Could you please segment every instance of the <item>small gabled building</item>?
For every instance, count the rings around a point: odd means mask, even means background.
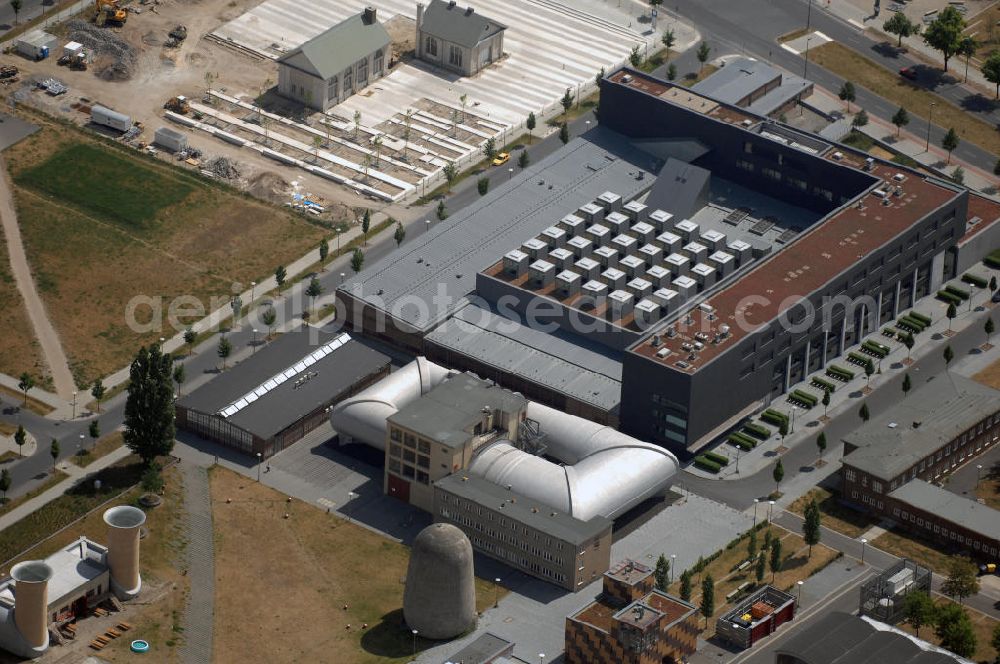
[[[503,36],[507,26],[475,12],[472,7],[461,7],[453,0],[432,0],[425,10],[422,3],[417,4],[416,37],[416,56],[420,59],[470,77],[503,56]]]
[[[341,22],[279,58],[278,90],[281,95],[322,112],[338,104],[385,74],[387,70],[387,61],[391,55],[391,38],[377,18],[375,7],[366,7],[364,11]]]

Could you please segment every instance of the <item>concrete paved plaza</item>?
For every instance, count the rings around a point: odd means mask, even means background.
[[[625,61],[634,45],[645,48],[645,39],[658,39],[658,33],[644,36],[639,31],[649,29],[625,12],[636,9],[627,2],[625,9],[615,9],[597,0],[583,0],[566,5],[552,0],[476,0],[475,11],[508,25],[503,47],[508,57],[472,78],[461,78],[418,62],[398,65],[383,79],[329,111],[337,117],[352,118],[355,110],[361,111],[366,125],[373,126],[414,105],[421,96],[456,106],[460,95],[468,94],[469,111],[511,124],[520,124],[529,112],[555,108],[567,87],[585,92],[595,85],[594,78],[603,66],[608,70]],[[273,59],[364,8],[368,0],[316,0],[305,5],[298,0],[268,0],[219,28],[212,35],[225,42],[233,42]],[[411,0],[386,0],[378,6],[381,22],[399,14],[414,19],[416,3]],[[667,27],[663,20],[657,30]]]

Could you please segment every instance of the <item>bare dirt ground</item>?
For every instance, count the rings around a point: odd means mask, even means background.
[[[59,337],[38,294],[25,252],[13,203],[13,195],[8,178],[4,161],[0,157],[0,212],[12,273],[31,323],[34,334],[53,380],[55,391],[61,398],[68,399],[74,394],[75,385],[69,365]]]

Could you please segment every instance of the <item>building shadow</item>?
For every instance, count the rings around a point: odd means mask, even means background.
[[[889,41],[883,41],[875,44],[871,47],[874,52],[884,57],[896,59],[900,57],[903,53],[907,52],[907,48],[898,46],[894,43]]]
[[[968,95],[961,100],[960,105],[962,109],[969,112],[986,114],[991,113],[1000,107],[1000,103],[994,99],[989,98],[981,94],[977,93]]]
[[[381,621],[377,624],[368,628],[361,637],[361,646],[367,652],[378,657],[397,659],[414,655],[414,638],[404,619],[402,609],[397,609],[382,616]],[[417,652],[437,643],[429,640],[417,637],[416,642]],[[357,627],[352,625],[352,630]]]

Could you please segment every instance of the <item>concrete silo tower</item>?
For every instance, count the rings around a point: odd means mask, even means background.
[[[146,519],[145,513],[136,507],[122,505],[110,508],[104,514],[104,520],[109,527],[107,541],[107,561],[110,572],[112,589],[120,599],[133,599],[141,590],[141,581],[139,569],[139,547],[140,529]]]
[[[43,561],[25,561],[13,566],[10,573],[15,582],[14,622],[26,646],[39,655],[47,648],[49,643],[48,626],[48,608],[47,585],[53,574],[52,568]]]
[[[463,633],[475,626],[476,616],[472,545],[467,536],[458,528],[450,524],[436,523],[427,527],[418,534],[412,547],[403,600],[404,618],[410,628],[418,630],[420,636],[431,639],[450,639]]]

